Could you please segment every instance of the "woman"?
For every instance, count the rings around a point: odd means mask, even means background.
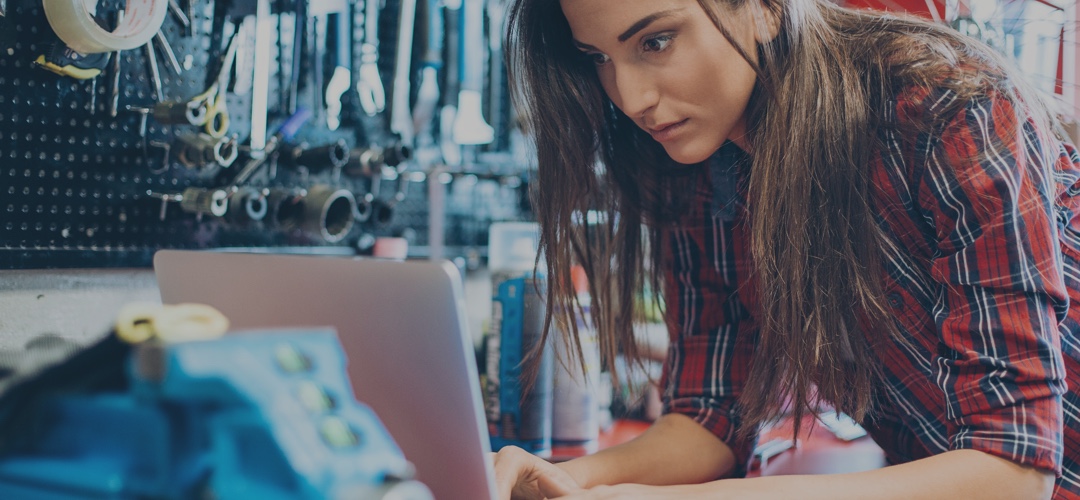
[[[1080,275],[1079,154],[1061,139],[1046,107],[989,48],[943,27],[916,20],[846,10],[820,0],[515,0],[509,35],[514,75],[539,155],[536,206],[550,276],[564,278],[578,261],[589,274],[595,320],[606,355],[637,353],[631,326],[643,305],[634,299],[646,283],[664,290],[672,344],[663,376],[665,415],[633,442],[555,466],[510,447],[493,456],[501,498],[1080,498]],[[862,420],[894,466],[841,476],[797,476],[742,479],[758,427],[791,409],[796,421],[826,404]],[[567,279],[552,279],[548,302],[555,311],[568,311],[574,296]],[[608,213],[599,227],[574,224],[589,209]]]

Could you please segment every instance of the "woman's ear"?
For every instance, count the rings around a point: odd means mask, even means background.
[[[754,5],[756,6],[754,15],[757,26],[755,37],[758,44],[765,44],[770,42],[775,39],[779,32],[781,15],[779,5],[776,4],[775,0],[760,0]]]

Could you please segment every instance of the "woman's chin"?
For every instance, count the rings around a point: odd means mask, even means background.
[[[693,165],[703,162],[713,155],[719,147],[714,148],[694,147],[682,147],[674,144],[672,145],[664,145],[664,148],[670,158],[677,163],[685,165]]]

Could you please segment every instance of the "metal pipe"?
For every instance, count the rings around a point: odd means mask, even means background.
[[[350,150],[346,142],[342,138],[336,141],[325,145],[307,149],[295,148],[288,159],[289,163],[296,166],[303,166],[312,171],[318,171],[330,168],[340,168],[346,165],[350,158]]]
[[[215,139],[205,134],[194,135],[190,134],[177,135],[175,147],[177,158],[184,166],[194,169],[199,169],[215,164],[225,167],[231,166],[238,157],[238,149],[235,137]]]
[[[267,198],[268,190],[249,187],[239,189],[231,195],[229,209],[226,214],[226,219],[233,224],[242,226],[261,221],[267,216],[269,204]]]
[[[355,198],[350,191],[326,185],[311,187],[304,199],[305,208],[301,230],[328,243],[334,243],[340,241],[347,236],[354,224],[354,215],[357,210]]]
[[[344,166],[343,173],[351,177],[359,177],[372,178],[378,176],[384,166],[398,167],[412,157],[412,149],[405,145],[398,142],[384,149],[377,146],[366,148],[358,148],[351,151],[348,161]]]
[[[268,195],[267,200],[269,221],[272,226],[283,231],[290,231],[299,227],[302,221],[304,213],[304,197],[307,191],[300,189],[272,189]]]

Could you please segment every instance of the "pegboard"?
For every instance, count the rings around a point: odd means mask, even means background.
[[[406,234],[417,247],[427,245],[427,186],[423,176],[403,174],[416,182],[380,181],[383,198],[405,186],[406,198],[396,205],[391,221],[356,223],[347,237],[332,245],[295,228],[280,228],[267,221],[238,224],[229,219],[185,212],[174,202],[163,202],[160,195],[179,194],[189,187],[211,188],[227,183],[246,158],[243,152],[232,168],[187,169],[174,156],[177,136],[197,132],[191,125],[163,125],[132,108],[149,108],[159,101],[150,72],[150,50],[155,55],[164,101],[188,100],[208,89],[228,44],[228,34],[239,29],[240,47],[228,97],[230,133],[242,143],[251,131],[251,56],[253,31],[242,28],[244,2],[180,0],[190,18],[190,29],[182,25],[173,13],[166,18],[162,31],[183,70],[178,75],[158,45],[120,52],[118,79],[113,58],[99,77],[82,81],[41,70],[32,61],[58,42],[37,0],[7,0],[6,16],[0,17],[0,232],[0,268],[149,266],[153,252],[161,248],[269,247],[345,250],[363,247],[377,235]],[[512,183],[459,175],[449,186],[447,245],[470,246],[486,244],[486,223],[522,217],[522,189]],[[295,51],[292,43],[296,4],[283,1],[273,4],[277,38],[270,48],[268,120],[270,133],[288,117],[283,85],[290,80],[294,53],[301,55],[295,101],[315,102],[315,81],[311,76],[319,61],[307,40]],[[359,112],[354,92],[343,97],[342,128],[330,132],[319,114],[299,131],[289,147],[315,146],[343,140],[351,149],[390,142],[386,113],[371,117]],[[320,185],[346,189],[360,199],[373,190],[370,179],[341,175],[340,170],[314,171],[272,161],[250,182],[261,189],[298,190]],[[380,70],[390,101],[397,20],[398,0],[387,0],[380,16]],[[122,0],[100,0],[97,9],[102,24],[114,23]],[[353,40],[363,38],[363,0],[353,5]],[[353,80],[357,82],[356,45],[353,41]]]

